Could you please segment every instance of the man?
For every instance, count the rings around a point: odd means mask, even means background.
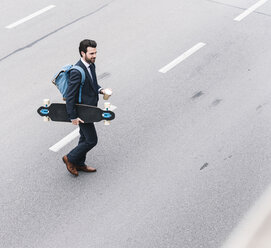
[[[84,123],[84,120],[79,119],[76,111],[75,104],[78,103],[79,95],[79,91],[81,79],[81,74],[78,70],[74,69],[70,71],[70,79],[67,91],[66,103],[66,107],[69,117],[74,125],[79,125],[80,131],[80,136],[78,145],[71,151],[67,155],[63,157],[63,162],[65,163],[68,170],[72,175],[78,176],[78,171],[92,172],[96,172],[96,169],[85,164],[86,156],[87,152],[91,150],[97,143],[98,140],[95,128],[94,123]],[[97,43],[92,40],[84,40],[80,42],[79,51],[81,58],[76,65],[84,69],[86,77],[84,85],[82,89],[82,99],[81,103],[94,106],[97,106],[99,98],[99,93],[104,95],[105,91],[100,85],[99,87],[96,76],[95,67],[95,63],[97,51],[96,50]]]

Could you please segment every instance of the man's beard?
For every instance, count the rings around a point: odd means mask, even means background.
[[[92,59],[85,58],[87,63],[91,64],[89,63],[95,63],[95,58],[90,58]]]

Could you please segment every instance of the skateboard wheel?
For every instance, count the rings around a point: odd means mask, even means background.
[[[43,118],[44,122],[49,122],[50,120],[51,119],[47,116],[44,116]]]
[[[43,102],[44,106],[46,107],[50,105],[50,99],[44,99]]]
[[[106,121],[105,119],[104,124],[104,125],[108,125],[106,126],[110,125],[110,121]]]

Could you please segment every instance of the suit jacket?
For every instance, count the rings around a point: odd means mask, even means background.
[[[70,119],[76,119],[78,116],[76,111],[75,104],[77,104],[79,100],[79,90],[81,83],[81,74],[78,70],[74,69],[70,71],[70,75],[69,82],[67,90],[66,105],[67,112]],[[91,105],[93,106],[97,106],[99,98],[99,93],[98,91],[101,87],[98,85],[96,77],[96,71],[95,74],[92,80],[87,69],[80,59],[75,65],[79,66],[84,69],[86,77],[85,76],[85,81],[84,85],[82,89],[82,97],[81,104]]]

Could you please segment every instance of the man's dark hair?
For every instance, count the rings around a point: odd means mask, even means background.
[[[97,41],[86,39],[82,41],[81,40],[79,47],[79,52],[81,57],[82,57],[81,52],[82,50],[85,54],[87,51],[87,47],[89,47],[96,48],[97,44],[96,42]]]

